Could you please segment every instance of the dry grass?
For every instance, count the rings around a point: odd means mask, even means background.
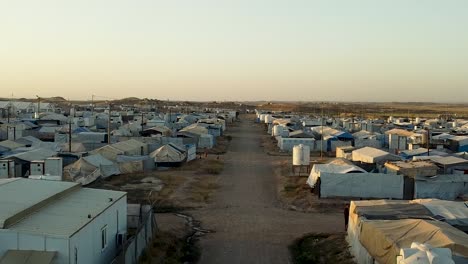
[[[214,192],[219,186],[218,182],[218,178],[214,176],[206,176],[201,180],[199,180],[194,182],[187,187],[186,190],[189,195],[189,199],[191,202],[200,203],[209,203]]]
[[[193,245],[189,245],[185,242],[185,238],[181,238],[177,236],[170,232],[164,231],[159,231],[155,236],[147,249],[143,253],[139,260],[139,264],[167,264],[190,263],[195,263],[198,259],[200,254],[200,250]]]
[[[329,115],[345,117],[349,117],[353,116],[378,118],[392,116],[409,117],[411,118],[418,117],[434,118],[440,115],[449,114],[461,118],[468,117],[468,109],[467,104],[454,104],[432,103],[407,102],[369,103],[349,103],[343,102],[339,103],[327,102],[323,103],[317,102],[290,102],[288,103],[274,103],[261,106],[257,108],[260,109],[274,111],[296,112],[300,113],[320,115],[323,109],[324,114]]]
[[[226,134],[222,136],[216,138],[216,145],[211,149],[206,150],[206,153],[216,155],[221,155],[226,153],[230,144],[232,137],[230,134]]]
[[[315,264],[356,264],[348,249],[348,243],[346,242],[344,233],[339,234],[310,234],[295,241],[289,248],[293,259],[293,263],[298,264],[312,263]]]
[[[152,195],[152,200],[155,201],[158,206],[167,207],[172,207],[173,203],[169,200],[172,200],[170,199],[173,194],[181,185],[185,183],[187,179],[181,175],[175,174],[163,174],[156,177],[164,182],[164,186],[162,190],[158,192],[153,192]]]
[[[213,159],[208,159],[206,160],[200,164],[200,166],[198,170],[198,174],[206,174],[217,175],[221,173],[223,171],[224,167],[224,162],[223,160]]]
[[[210,156],[199,160],[195,160],[178,168],[172,168],[166,171],[154,171],[146,173],[138,173],[119,175],[95,182],[89,187],[123,191],[127,191],[127,198],[129,203],[146,203],[150,200],[156,204],[157,208],[161,208],[164,212],[164,208],[195,207],[204,206],[209,201],[212,194],[218,187],[217,182],[218,176],[224,168],[224,161],[216,159],[215,157]],[[142,180],[147,178],[154,179],[159,183],[143,183]],[[163,187],[157,192],[157,185]]]
[[[289,161],[281,161],[273,164],[274,168],[274,172],[277,178],[277,184],[278,198],[284,207],[289,209],[306,212],[318,212],[323,213],[338,212],[342,212],[345,204],[350,202],[344,199],[319,199],[316,195],[312,193],[310,186],[306,185],[307,177],[291,176],[291,169]]]
[[[287,152],[282,152],[278,146],[277,145],[276,139],[270,135],[268,135],[265,130],[265,134],[262,134],[261,139],[261,146],[268,155],[273,156],[289,156],[292,154]],[[264,124],[255,124],[259,126],[264,126]]]

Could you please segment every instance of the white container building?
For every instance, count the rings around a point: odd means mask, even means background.
[[[13,255],[18,256],[29,256],[33,250],[49,261],[44,263],[63,263],[67,264],[82,263],[96,264],[101,263],[109,263],[115,258],[118,251],[119,237],[124,237],[127,230],[127,208],[126,193],[114,191],[84,188],[77,183],[16,178],[14,179],[0,179],[0,241],[0,259]]]

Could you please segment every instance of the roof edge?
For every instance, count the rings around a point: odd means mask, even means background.
[[[19,222],[26,217],[31,214],[51,203],[56,200],[68,195],[73,192],[81,188],[81,184],[76,184],[72,186],[43,200],[25,209],[6,219],[5,220],[2,224],[1,228],[6,229],[10,227]]]

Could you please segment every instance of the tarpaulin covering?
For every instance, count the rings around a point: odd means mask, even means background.
[[[118,165],[106,159],[102,156],[98,154],[94,155],[83,157],[74,163],[64,168],[64,176],[69,179],[80,183],[84,185],[88,184],[94,181],[100,177],[107,177],[112,175],[116,175],[120,174],[120,171]]]
[[[410,202],[420,204],[427,208],[433,215],[442,216],[445,222],[449,223],[449,224],[465,231],[468,231],[468,202],[464,202],[450,201],[434,199],[418,199]]]
[[[161,147],[150,154],[150,157],[153,158],[155,162],[160,163],[160,162],[167,163],[175,163],[184,161],[186,157],[186,154],[182,152],[170,144],[168,144]]]
[[[355,212],[358,216],[362,216],[369,220],[387,220],[410,219],[430,219],[435,215],[423,205],[416,203],[402,203],[400,204],[386,204],[370,206],[356,206]]]
[[[449,175],[440,175],[433,177],[420,177],[416,178],[414,192],[415,198],[434,198],[448,200],[455,200],[458,196],[468,195],[468,175],[458,175],[453,174]]]
[[[403,220],[387,220],[363,221],[359,238],[360,242],[375,259],[379,264],[394,264],[401,248],[409,248],[413,242],[426,243],[438,248],[450,248],[454,254],[468,258],[468,235],[446,223],[435,221],[408,219]]]
[[[320,175],[321,182],[320,189],[321,197],[350,197],[373,198],[388,198],[403,199],[403,192],[404,180],[402,175],[383,174],[375,173],[350,173],[346,174],[332,173],[326,173],[322,172]]]

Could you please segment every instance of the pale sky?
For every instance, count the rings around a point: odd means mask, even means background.
[[[114,98],[121,98],[130,96],[177,100],[277,100],[328,101],[408,101],[467,102],[468,94],[468,1],[464,0],[165,0],[0,0],[0,97],[36,97],[61,96],[72,99],[90,99],[92,94]]]

